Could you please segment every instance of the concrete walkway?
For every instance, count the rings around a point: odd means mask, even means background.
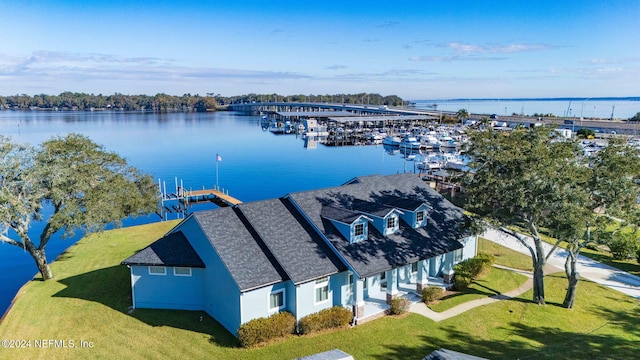
[[[460,314],[476,307],[486,305],[497,301],[509,299],[518,296],[532,288],[533,284],[532,273],[516,269],[509,268],[495,264],[494,267],[505,269],[520,273],[528,277],[528,278],[520,287],[503,294],[499,294],[475,300],[469,301],[442,312],[436,312],[430,309],[422,302],[417,302],[412,304],[409,310],[411,312],[419,314],[429,318],[437,322],[441,321]]]
[[[636,298],[640,298],[640,277],[625,272],[580,255],[578,259],[577,269],[581,277],[608,287]],[[532,273],[520,270],[495,265],[496,267],[503,268],[518,272],[527,276],[527,281],[517,288],[506,293],[467,302],[442,312],[436,312],[430,309],[422,302],[413,303],[409,311],[422,315],[438,322],[460,314],[476,307],[515,297],[531,289],[533,285]],[[513,237],[496,230],[491,229],[485,232],[482,237],[506,247],[530,256],[528,249]],[[563,271],[567,251],[558,247],[549,259],[545,268],[545,274]],[[549,244],[543,243],[546,253],[553,247]],[[533,239],[528,238],[531,244]]]

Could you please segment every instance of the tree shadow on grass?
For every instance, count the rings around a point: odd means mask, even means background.
[[[518,323],[509,323],[502,330],[507,330],[510,334],[505,338],[490,340],[480,338],[472,332],[461,331],[452,327],[444,328],[446,336],[433,336],[427,335],[421,336],[421,345],[410,347],[399,345],[389,345],[386,352],[375,357],[379,359],[400,359],[421,358],[433,351],[442,348],[446,348],[460,352],[490,359],[591,359],[610,358],[622,359],[638,357],[636,343],[624,337],[614,335],[606,331],[586,333],[573,332],[549,327],[535,327]]]
[[[152,326],[166,326],[211,335],[210,342],[222,347],[238,347],[237,339],[215,320],[203,311],[164,310],[154,309],[136,309],[130,312],[131,300],[130,271],[124,266],[118,265],[92,271],[58,280],[58,282],[66,286],[66,288],[56,293],[53,297],[73,298],[100,303],[112,309],[127,315]]]

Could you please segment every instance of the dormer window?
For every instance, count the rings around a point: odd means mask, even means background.
[[[351,243],[362,241],[367,239],[368,235],[367,227],[367,223],[373,220],[362,213],[347,209],[328,206],[323,207],[321,216],[331,222],[341,234],[347,240]]]
[[[385,205],[394,207],[400,210],[400,216],[404,222],[415,229],[427,226],[427,211],[429,211],[429,204],[422,200],[401,198],[402,197],[390,197],[385,201]]]
[[[398,216],[396,215],[391,215],[386,218],[385,223],[384,235],[392,234],[393,233],[397,231],[399,227]]]
[[[389,230],[393,230],[397,225],[396,218],[392,216],[388,218],[387,217],[386,225],[386,229]]]

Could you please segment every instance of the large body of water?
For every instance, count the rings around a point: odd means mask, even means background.
[[[174,113],[166,114],[107,112],[34,112],[0,111],[0,135],[10,136],[14,142],[37,144],[54,136],[73,132],[82,134],[127,158],[130,164],[166,182],[168,190],[174,190],[175,178],[180,179],[186,188],[212,188],[216,182],[216,153],[223,157],[218,166],[218,184],[233,196],[245,202],[278,197],[291,192],[339,185],[357,176],[375,174],[389,174],[413,170],[413,164],[404,160],[400,154],[390,155],[380,146],[330,147],[305,148],[303,140],[295,135],[276,135],[262,130],[259,117],[226,112],[208,113]],[[0,315],[4,312],[20,287],[38,271],[30,256],[17,247],[0,243]],[[526,113],[555,113],[562,116],[562,108],[568,106],[568,101],[471,101],[458,100],[454,101],[417,101],[419,107],[438,103],[438,109],[450,111],[466,108],[473,113],[502,114],[506,106],[508,113],[519,112],[524,107]],[[616,117],[628,118],[640,111],[640,101],[615,101]],[[53,238],[47,249],[48,258],[52,260],[78,239]],[[584,106],[594,112],[584,116],[608,117],[597,111],[613,106],[611,101],[605,102],[587,100]],[[156,215],[126,220],[125,225],[141,224],[160,220]],[[34,224],[31,234],[35,237],[42,228],[42,224]]]
[[[218,184],[230,194],[244,202],[278,197],[290,192],[340,185],[356,176],[372,174],[391,174],[414,168],[400,156],[387,154],[382,146],[328,147],[321,145],[314,149],[305,148],[303,140],[295,135],[276,135],[262,130],[259,116],[244,116],[228,112],[206,113],[173,113],[167,114],[104,112],[34,112],[0,111],[0,134],[11,137],[14,142],[37,144],[56,135],[65,135],[71,132],[80,133],[127,158],[130,164],[166,182],[167,190],[174,191],[176,176],[188,189],[211,188],[216,184],[216,153],[223,158],[218,164]],[[29,255],[17,247],[0,242],[0,315],[5,311],[18,289],[38,271]],[[48,258],[53,259],[77,240],[54,238],[47,247]],[[152,216],[125,221],[125,225],[157,221],[160,217]],[[43,227],[36,223],[30,234],[35,237]]]
[[[627,119],[640,112],[640,96],[631,98],[601,98],[531,99],[493,99],[481,100],[473,99],[467,100],[463,99],[447,100],[416,100],[416,107],[455,112],[461,109],[466,109],[470,113],[475,114],[518,115],[551,114],[561,117],[578,118],[582,117],[587,118],[610,119]]]

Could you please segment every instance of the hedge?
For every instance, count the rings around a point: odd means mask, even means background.
[[[492,254],[481,253],[476,256],[459,263],[454,266],[455,278],[455,282],[454,286],[456,290],[461,291],[465,290],[474,280],[481,278],[487,274],[491,267],[495,262],[495,258]]]
[[[434,301],[439,300],[442,296],[445,290],[441,287],[435,286],[429,286],[427,287],[422,289],[422,301],[426,303],[430,303]]]
[[[299,330],[300,334],[307,334],[326,329],[337,328],[348,326],[353,318],[353,312],[346,308],[339,306],[335,306],[316,313],[311,314],[304,317],[299,321]]]
[[[238,338],[242,347],[250,347],[271,340],[284,337],[294,333],[296,320],[294,316],[288,312],[280,312],[266,318],[258,318],[241,325],[238,331]]]

